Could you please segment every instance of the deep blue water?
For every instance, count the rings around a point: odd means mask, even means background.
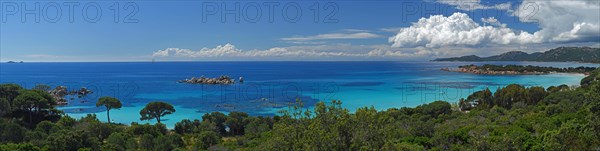
[[[122,123],[139,122],[139,111],[147,102],[159,100],[173,104],[178,109],[175,113],[166,117],[164,122],[170,127],[182,119],[199,119],[204,113],[216,111],[226,112],[237,111],[247,112],[253,115],[273,115],[299,98],[309,108],[318,101],[342,100],[344,106],[352,111],[360,107],[373,106],[378,109],[407,106],[411,107],[437,100],[453,102],[474,92],[488,87],[492,89],[514,83],[530,86],[547,86],[564,84],[577,85],[584,75],[568,74],[500,76],[477,75],[441,71],[440,68],[471,64],[463,62],[167,62],[149,63],[30,63],[16,64],[0,63],[0,83],[17,83],[29,88],[39,84],[55,86],[62,85],[74,90],[85,86],[95,92],[83,98],[69,98],[69,105],[59,107],[72,117],[80,117],[90,113],[96,113],[101,120],[105,120],[105,110],[95,107],[95,101],[102,96],[112,96],[120,99],[124,104],[123,109],[111,111],[111,119]],[[180,83],[176,81],[203,75],[210,78],[222,75],[228,75],[234,78],[243,77],[245,81],[243,84],[226,85],[197,85]],[[474,64],[528,64],[542,66],[568,67],[587,66],[598,66],[598,64],[519,62],[487,62]]]

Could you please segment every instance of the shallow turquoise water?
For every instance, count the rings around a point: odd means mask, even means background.
[[[111,119],[118,123],[143,122],[155,123],[155,121],[139,121],[139,111],[148,102],[158,100],[168,102],[174,105],[177,111],[173,114],[165,117],[163,123],[170,127],[183,119],[200,119],[202,115],[208,112],[218,111],[222,112],[241,111],[256,115],[272,116],[299,97],[309,109],[318,101],[342,100],[343,106],[353,111],[360,107],[374,107],[381,110],[397,107],[412,107],[437,100],[453,102],[474,92],[488,87],[492,90],[510,84],[516,83],[528,86],[577,85],[584,75],[576,74],[528,75],[502,76],[478,75],[440,71],[445,67],[455,67],[472,63],[458,62],[163,62],[159,63],[48,63],[0,64],[0,83],[17,83],[29,88],[37,84],[45,84],[53,86],[62,85],[72,89],[87,87],[95,92],[83,98],[73,98],[68,105],[59,107],[70,116],[78,118],[94,112],[100,120],[106,120],[106,113],[103,108],[95,108],[95,101],[102,96],[112,96],[120,99],[124,105],[123,109],[111,110]],[[201,75],[212,77],[227,75],[235,78],[243,76],[246,83],[227,86],[209,86],[178,83],[175,81]],[[495,64],[515,64],[563,67],[600,66],[596,64],[523,62],[485,62]]]

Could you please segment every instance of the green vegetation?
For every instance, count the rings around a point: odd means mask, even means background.
[[[110,114],[109,114],[111,109],[118,109],[122,107],[121,101],[115,98],[109,97],[101,97],[97,103],[96,104],[97,107],[102,106],[103,106],[106,108],[107,112],[108,123],[110,123]]]
[[[451,58],[439,58],[432,61],[527,61],[550,62],[579,62],[600,63],[600,48],[580,47],[560,47],[544,52],[540,52],[529,54],[519,51],[515,51],[509,52],[494,56],[486,57],[481,57],[473,55]]]
[[[165,116],[166,115],[171,114],[176,111],[175,110],[173,106],[167,103],[163,102],[151,102],[147,104],[140,112],[141,117],[140,120],[147,120],[156,119],[159,124],[161,121],[161,117]]]
[[[412,108],[404,107],[379,111],[371,107],[360,108],[354,114],[342,107],[340,101],[322,102],[317,103],[312,111],[308,109],[299,101],[277,116],[269,117],[253,116],[240,112],[233,112],[226,114],[215,112],[203,115],[201,120],[183,120],[177,123],[172,131],[159,123],[154,125],[133,123],[129,125],[102,123],[92,114],[80,119],[74,119],[54,110],[52,102],[37,91],[24,89],[17,85],[10,84],[0,85],[0,105],[3,117],[0,121],[0,151],[31,150],[69,151],[74,150],[253,150],[444,150],[600,150],[600,82],[597,77],[581,80],[586,84],[576,88],[565,86],[550,87],[546,89],[539,87],[525,87],[518,85],[510,85],[492,92],[488,89],[476,92],[454,105],[444,101],[437,101]],[[143,119],[154,119],[175,111],[168,104],[155,102],[147,105],[142,115]],[[598,76],[600,69],[596,69],[591,75]]]
[[[586,77],[582,79],[580,84],[585,87],[588,86],[592,85],[594,81],[596,81],[600,80],[600,72],[597,72],[597,69],[596,72],[592,72]]]

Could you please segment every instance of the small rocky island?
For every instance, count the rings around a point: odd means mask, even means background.
[[[588,75],[591,72],[597,68],[591,67],[579,67],[575,68],[571,67],[567,68],[545,67],[535,66],[527,65],[529,66],[513,65],[495,65],[487,64],[480,66],[475,65],[471,64],[471,65],[460,66],[456,69],[444,68],[440,69],[444,71],[456,72],[469,73],[487,75],[537,75],[555,73],[575,73],[584,74]]]
[[[200,78],[193,77],[190,79],[181,80],[178,82],[182,83],[199,84],[217,85],[216,84],[226,85],[233,84],[235,83],[235,80],[225,75],[223,75],[216,78],[207,78],[203,76],[199,77]],[[239,79],[240,84],[241,83],[243,83],[243,79],[241,76]]]
[[[66,86],[57,86],[56,88],[47,91],[51,96],[55,100],[56,100],[58,105],[64,105],[68,104],[68,102],[65,98],[65,96],[69,95],[72,96],[76,96],[79,98],[81,98],[89,94],[91,94],[94,92],[90,90],[84,87],[83,87],[78,90],[69,91]]]

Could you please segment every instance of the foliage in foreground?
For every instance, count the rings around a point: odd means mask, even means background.
[[[545,89],[538,87],[525,87],[518,85],[511,85],[492,93],[488,90],[477,92],[462,101],[462,105],[455,107],[445,101],[437,101],[412,108],[404,107],[378,111],[373,108],[361,108],[353,113],[342,107],[340,100],[329,103],[318,102],[313,110],[304,109],[301,102],[281,112],[280,116],[269,117],[253,116],[240,112],[232,112],[227,115],[215,112],[202,116],[202,120],[184,120],[176,124],[174,130],[169,130],[162,124],[153,125],[133,123],[129,125],[111,124],[100,122],[93,114],[78,120],[65,116],[54,118],[58,114],[51,105],[47,107],[39,103],[32,109],[14,102],[17,97],[34,102],[42,102],[25,98],[19,95],[36,96],[15,85],[1,85],[0,105],[3,117],[0,121],[0,151],[11,150],[149,150],[297,150],[600,150],[600,82],[595,78],[591,78],[583,87],[571,88],[562,86]],[[463,108],[465,104],[478,104],[467,111]],[[29,114],[35,114],[34,118],[30,118]]]

